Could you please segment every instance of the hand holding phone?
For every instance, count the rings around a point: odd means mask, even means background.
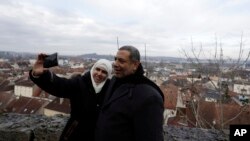
[[[56,66],[58,66],[58,54],[57,53],[53,53],[53,54],[47,56],[44,60],[43,66],[44,68],[48,68]]]

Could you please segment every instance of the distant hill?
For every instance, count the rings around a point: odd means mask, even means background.
[[[153,62],[185,62],[186,60],[182,58],[172,57],[155,56],[148,56],[146,59],[148,60],[146,61]],[[85,59],[94,59],[92,58],[99,59],[104,58],[110,60],[114,60],[114,56],[110,55],[99,55],[95,53],[90,53],[92,54],[86,54],[77,56]],[[141,60],[143,61],[145,60],[145,57],[143,56],[141,56]]]
[[[77,56],[78,57],[80,57],[84,59],[103,59],[114,60],[114,56],[110,55],[99,55],[95,53],[90,53],[92,54],[85,54]]]
[[[15,59],[13,58],[19,59],[34,58],[36,58],[36,54],[29,53],[23,52],[19,52],[5,51],[0,51],[0,58],[7,59]]]
[[[0,58],[9,59],[27,59],[34,58],[34,60],[37,56],[37,54],[35,53],[20,52],[4,51],[0,51]],[[100,55],[96,53],[91,53],[89,54],[85,54],[76,56],[70,55],[72,56],[68,55],[69,56],[61,55],[59,53],[59,58],[76,57],[78,57],[84,59],[100,59],[102,58],[110,60],[114,60],[114,56],[112,55]],[[178,63],[182,62],[186,62],[186,60],[182,58],[173,57],[155,56],[148,56],[147,59],[148,62],[178,62]],[[141,56],[141,60],[144,61],[145,59],[145,57],[143,56]]]
[[[36,59],[37,55],[37,53],[22,52],[6,51],[0,51],[0,58],[7,59],[24,60],[34,58],[32,59]],[[189,63],[191,62],[189,59],[189,61],[185,58],[172,57],[162,56],[147,56],[147,62],[156,62],[173,63]],[[114,60],[114,56],[112,55],[102,55],[95,53],[89,53],[91,54],[75,55],[60,55],[60,53],[58,57],[61,59],[65,58],[64,59],[72,57],[78,57],[82,59],[100,59],[102,58],[107,59],[112,61]],[[202,63],[208,63],[208,60],[204,59],[200,59],[198,60]],[[141,61],[144,62],[145,58],[144,56],[141,56]],[[238,60],[233,60],[226,62],[229,63],[229,64]],[[250,61],[248,60],[246,64],[248,66],[250,66]],[[242,62],[242,61],[243,60],[239,61]],[[212,61],[211,59],[210,61]]]

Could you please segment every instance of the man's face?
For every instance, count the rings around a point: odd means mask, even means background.
[[[129,55],[130,57],[130,52],[129,52],[126,50],[119,50],[116,55],[115,58],[114,65],[113,63],[114,71],[114,75],[119,78],[121,78],[129,75],[134,73],[136,70],[139,64],[139,62],[134,61],[130,60]]]
[[[107,71],[104,69],[100,67],[96,67],[93,72],[93,77],[94,81],[98,84],[104,81],[104,79],[105,81],[108,75]]]

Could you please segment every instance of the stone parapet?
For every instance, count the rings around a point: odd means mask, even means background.
[[[0,141],[58,141],[58,140],[68,118],[68,116],[58,115],[51,117],[47,117],[43,115],[28,115],[22,114],[6,113],[4,114],[0,114]],[[229,140],[229,135],[224,132],[217,130],[208,129],[192,128],[184,127],[164,126],[164,140],[167,141],[225,141]]]

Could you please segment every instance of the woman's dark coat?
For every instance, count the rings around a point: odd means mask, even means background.
[[[46,72],[38,78],[32,77],[30,70],[30,76],[31,80],[41,88],[50,94],[58,97],[65,98],[70,98],[71,110],[70,117],[63,131],[61,136],[60,141],[94,141],[95,126],[98,114],[103,101],[104,93],[106,89],[108,84],[108,79],[106,82],[100,93],[96,94],[92,85],[90,75],[90,71],[82,76],[78,76],[71,79],[61,78],[57,76],[49,71]]]

